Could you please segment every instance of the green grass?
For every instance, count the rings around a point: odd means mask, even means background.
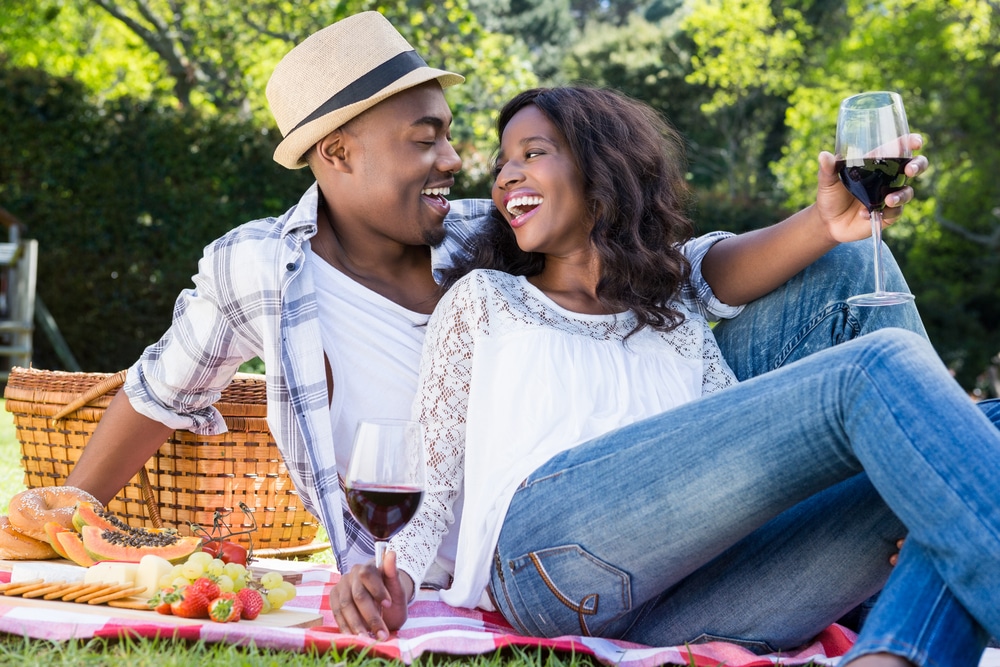
[[[196,665],[200,667],[309,667],[323,665],[338,667],[371,667],[399,663],[379,658],[370,658],[357,651],[333,651],[320,655],[213,644],[148,639],[98,640],[55,642],[29,639],[0,633],[0,665],[16,665],[20,667],[63,667],[92,666],[129,667],[166,667]],[[420,666],[451,667],[463,666],[484,667],[591,667],[601,664],[589,657],[552,652],[546,649],[527,650],[507,649],[490,655],[465,657],[433,656],[422,658],[413,664]],[[20,460],[21,454],[11,416],[0,398],[0,513],[6,513],[10,497],[25,488]],[[328,550],[314,555],[311,560],[319,562],[332,562],[332,556]],[[326,540],[323,532],[317,539]]]
[[[0,514],[6,514],[10,497],[24,489],[23,470],[21,466],[21,458],[20,445],[16,438],[12,415],[5,410],[5,401],[0,398]]]
[[[166,640],[124,639],[116,641],[98,640],[59,643],[39,640],[29,640],[10,635],[0,636],[0,665],[16,665],[20,667],[61,667],[94,666],[131,667],[185,667],[191,665],[202,667],[309,667],[321,665],[336,667],[373,667],[401,663],[381,658],[370,658],[357,651],[331,651],[322,655],[268,650],[223,644],[187,643]],[[413,662],[416,667],[455,667],[459,665],[477,667],[587,667],[598,664],[573,655],[554,653],[550,651],[528,651],[520,649],[506,649],[490,655],[464,657],[428,656]]]

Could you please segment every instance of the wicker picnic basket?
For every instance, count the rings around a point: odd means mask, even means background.
[[[133,526],[174,528],[189,535],[191,522],[211,530],[217,511],[229,514],[224,519],[233,532],[248,530],[256,523],[251,542],[257,555],[280,556],[302,555],[328,547],[325,543],[313,545],[320,523],[303,507],[267,425],[265,384],[262,376],[238,375],[225,390],[215,405],[224,417],[230,431],[213,437],[177,430],[107,507]],[[12,415],[20,444],[27,488],[61,485],[78,459],[111,400],[125,379],[125,370],[115,374],[69,372],[13,368],[5,389],[6,408]],[[252,520],[239,508],[242,502],[250,509]],[[238,536],[246,544],[246,535]]]

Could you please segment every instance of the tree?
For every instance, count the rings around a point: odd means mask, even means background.
[[[345,14],[375,6],[385,13],[430,63],[467,74],[466,84],[447,89],[455,120],[453,138],[466,163],[452,195],[486,194],[493,139],[493,115],[504,99],[536,82],[527,53],[512,37],[486,32],[462,2],[318,2],[283,5],[275,0],[247,0],[226,16],[214,15],[228,3],[204,0],[202,17],[183,10],[195,6],[194,0],[172,0],[182,17],[174,24],[190,32],[197,44],[188,44],[168,29],[156,38],[176,39],[174,55],[162,56],[94,1],[44,0],[48,9],[37,13],[25,0],[8,0],[14,10],[0,25],[0,120],[7,140],[0,143],[0,198],[40,242],[39,291],[84,368],[118,371],[166,328],[175,294],[189,285],[202,246],[243,221],[284,211],[311,181],[307,170],[286,171],[269,160],[279,137],[265,109],[263,90],[268,73],[294,39]],[[187,52],[208,62],[187,88],[178,87],[166,61]],[[167,2],[118,0],[117,7],[163,10]],[[41,340],[35,358],[44,366],[59,367]],[[232,37],[239,26],[255,40]],[[327,19],[299,9],[326,9]],[[211,77],[230,68],[233,73],[213,82]]]
[[[530,52],[535,72],[543,82],[558,78],[563,54],[575,38],[576,27],[571,13],[569,0],[501,0],[497,2],[485,2],[474,0],[472,4],[473,10],[487,29],[515,37],[525,45]]]
[[[618,27],[596,22],[589,23],[578,41],[569,52],[562,68],[565,79],[614,88],[653,106],[683,134],[692,148],[692,176],[697,185],[708,186],[717,179],[710,150],[704,147],[714,145],[714,132],[706,132],[705,116],[700,109],[711,93],[706,87],[689,83],[685,80],[691,69],[691,43],[681,31],[676,21],[650,22],[635,13],[625,25]]]
[[[469,165],[462,184],[469,189],[482,188],[492,144],[492,116],[503,101],[537,81],[529,54],[513,37],[484,30],[464,0],[295,0],[243,0],[238,4],[220,0],[42,0],[41,12],[33,0],[11,0],[10,18],[0,30],[0,51],[7,54],[12,65],[40,67],[56,75],[72,75],[87,84],[101,100],[128,94],[213,113],[252,117],[265,126],[272,124],[263,95],[266,81],[280,57],[305,36],[345,16],[373,8],[385,14],[431,64],[468,74],[466,84],[447,91],[456,116],[454,136]]]
[[[127,94],[138,95],[150,99],[164,99],[172,94],[170,82],[162,78],[158,60],[136,37],[94,5],[78,0],[4,0],[3,19],[0,23],[0,53],[5,55],[9,66],[40,68],[56,76],[71,76],[85,86],[96,100],[113,99]]]
[[[887,0],[877,3],[851,0],[847,4],[847,20],[866,29],[843,34],[827,51],[816,51],[791,99],[787,121],[792,133],[781,160],[773,167],[791,205],[797,206],[812,199],[810,183],[818,150],[832,148],[838,100],[857,91],[889,88],[902,93],[912,130],[923,133],[933,169],[916,183],[918,201],[908,205],[904,220],[885,233],[905,271],[933,343],[966,387],[985,386],[990,359],[1000,351],[1000,254],[1000,181],[1000,158],[994,142],[1000,129],[1000,3],[977,0]]]
[[[753,0],[709,0],[696,4],[681,26],[694,44],[691,73],[687,76],[687,82],[708,87],[713,96],[701,106],[719,139],[716,154],[725,193],[731,198],[772,198],[775,190],[767,162],[777,157],[785,135],[784,118],[788,96],[797,84],[805,49],[803,42],[809,39],[813,29],[793,3],[782,3],[778,12],[772,11],[772,5]]]
[[[634,13],[640,13],[644,6],[651,4],[656,6],[661,3],[644,0],[569,0],[573,13],[581,29],[588,23],[594,22],[616,27],[620,27],[626,24]],[[675,0],[661,0],[661,2],[672,2]]]
[[[691,58],[696,46],[680,27],[684,14],[677,11],[652,22],[638,13],[633,14],[626,25],[616,27],[592,21],[569,53],[564,65],[566,78],[615,88],[650,104],[675,126],[686,140],[688,156],[688,179],[696,195],[695,207],[690,213],[701,230],[745,231],[773,223],[785,215],[771,200],[730,195],[728,164],[720,156],[726,150],[725,137],[717,128],[718,116],[707,116],[703,109],[714,93],[708,86],[689,82],[688,76],[692,71]],[[752,118],[739,120],[752,126]]]

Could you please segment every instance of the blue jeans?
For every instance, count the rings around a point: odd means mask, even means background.
[[[798,646],[882,587],[892,570],[888,563],[896,539],[910,533],[900,564],[926,574],[908,555],[920,546],[935,555],[929,561],[949,564],[943,596],[954,590],[979,621],[946,611],[961,637],[980,647],[981,623],[1000,630],[996,600],[982,591],[1000,591],[998,525],[991,532],[978,521],[1000,504],[1000,492],[987,488],[1000,474],[1000,433],[953,381],[927,342],[913,306],[851,310],[842,298],[870,289],[869,244],[844,245],[731,322],[716,328],[721,346],[744,384],[600,437],[557,456],[527,478],[510,505],[498,545],[490,589],[500,609],[517,630],[531,635],[591,634],[661,645],[724,638],[764,652]],[[963,505],[942,517],[939,500],[952,497],[951,484],[969,485],[982,495],[979,513]],[[931,655],[948,655],[943,640],[933,635],[924,641]],[[890,288],[903,280],[891,264],[886,277]],[[921,462],[925,456],[940,456],[941,470]],[[962,466],[983,459],[988,470],[971,471]],[[962,553],[943,556],[954,543],[968,546]],[[889,624],[877,605],[872,614]]]

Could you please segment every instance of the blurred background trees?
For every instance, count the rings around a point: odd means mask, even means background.
[[[467,74],[467,83],[447,91],[455,116],[454,137],[466,164],[452,196],[487,196],[493,113],[510,95],[531,85],[585,82],[614,87],[656,106],[689,139],[689,178],[699,198],[694,215],[700,229],[744,230],[769,224],[813,200],[817,152],[832,148],[837,104],[842,97],[862,90],[891,89],[902,93],[913,130],[923,133],[933,168],[917,182],[918,198],[885,236],[908,277],[934,344],[968,390],[995,394],[999,385],[993,361],[1000,347],[1000,150],[1000,2],[993,0],[397,0],[386,2],[349,0],[0,0],[0,205],[20,217],[40,244],[39,291],[85,371],[126,368],[167,326],[176,292],[189,286],[202,246],[244,220],[282,213],[311,181],[306,171],[284,171],[269,159],[279,137],[266,109],[263,90],[273,65],[300,38],[348,14],[375,8],[389,17],[431,63]],[[60,362],[36,333],[36,366],[58,369]]]

